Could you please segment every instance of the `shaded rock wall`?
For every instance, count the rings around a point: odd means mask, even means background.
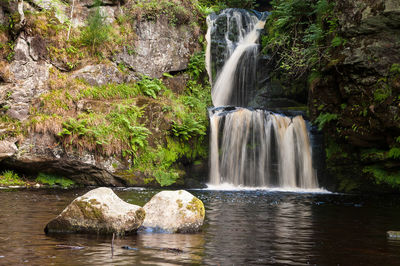
[[[336,7],[336,13],[338,17],[339,34],[345,41],[344,45],[335,49],[330,60],[320,73],[319,77],[311,81],[309,102],[311,116],[315,119],[324,114],[334,114],[338,116],[324,125],[327,146],[328,168],[333,177],[339,177],[339,188],[344,191],[362,187],[370,191],[375,183],[386,183],[386,180],[378,180],[375,172],[375,176],[365,175],[372,169],[381,169],[394,177],[392,181],[400,178],[400,162],[395,158],[389,156],[389,149],[399,146],[395,139],[400,135],[400,72],[398,67],[400,62],[400,2],[394,0],[358,1],[338,1]],[[379,160],[374,156],[368,156],[377,152],[381,155]],[[367,182],[372,186],[363,186]],[[398,181],[390,182],[392,186]]]

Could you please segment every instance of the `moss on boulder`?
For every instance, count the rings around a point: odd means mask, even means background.
[[[135,233],[144,221],[145,215],[144,209],[138,206],[127,203],[119,198],[111,189],[102,187],[90,191],[84,195],[77,198],[63,210],[61,214],[47,224],[45,230],[46,233],[79,233],[114,234],[121,235]]]
[[[143,224],[144,229],[147,230],[172,233],[191,233],[198,232],[201,228],[203,224],[205,216],[205,210],[203,202],[188,192],[183,190],[177,191],[163,191],[155,195],[143,208],[146,212],[146,217]]]

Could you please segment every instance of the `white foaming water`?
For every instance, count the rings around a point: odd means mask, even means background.
[[[228,183],[224,183],[219,185],[207,184],[207,188],[201,189],[194,189],[196,190],[217,191],[257,191],[278,192],[283,192],[302,193],[323,194],[333,194],[333,193],[325,189],[321,188],[307,189],[288,187],[287,188],[283,187],[257,187],[235,186]]]
[[[230,111],[222,109],[215,109],[210,111],[211,136],[210,143],[210,183],[215,186],[226,182],[235,186],[258,187],[304,188],[311,189],[318,188],[318,182],[312,166],[312,157],[308,134],[304,119],[300,115],[292,118],[260,110],[253,111],[243,108],[237,108]],[[217,139],[221,138],[220,144]]]

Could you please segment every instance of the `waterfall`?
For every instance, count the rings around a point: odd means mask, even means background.
[[[208,44],[206,52],[206,67],[209,74],[210,80],[213,85],[212,94],[212,99],[214,106],[223,106],[227,105],[246,106],[250,98],[249,92],[253,91],[256,85],[256,74],[254,66],[257,64],[257,58],[259,45],[257,43],[259,38],[260,32],[264,27],[266,16],[262,15],[257,16],[253,13],[238,9],[225,9],[217,16],[215,14],[207,18],[208,30],[206,35],[206,39]],[[223,66],[216,65],[213,67],[211,46],[213,46],[212,39],[213,35],[219,35],[219,43],[216,43],[215,47],[223,61]],[[224,29],[222,35],[220,28]],[[213,74],[215,71],[215,79]]]
[[[264,26],[267,14],[258,13],[237,9],[227,9],[218,14],[212,14],[207,19],[208,28],[206,36],[207,43],[206,58],[206,66],[212,86],[212,100],[215,108],[209,109],[210,127],[210,184],[216,185],[227,183],[237,186],[260,187],[305,188],[317,188],[318,184],[312,162],[311,147],[306,123],[302,116],[289,117],[264,110],[254,110],[246,107],[257,87],[257,65],[259,53],[258,41],[260,33]]]

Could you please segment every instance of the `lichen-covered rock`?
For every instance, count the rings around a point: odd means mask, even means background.
[[[145,204],[143,208],[146,212],[146,217],[143,226],[146,229],[157,231],[172,233],[191,233],[198,232],[203,224],[205,216],[205,210],[203,202],[188,192],[183,190],[177,191],[163,191],[155,195],[149,202]]]
[[[42,9],[47,10],[53,10],[56,17],[61,23],[63,23],[69,19],[67,14],[68,8],[67,4],[62,1],[54,0],[32,0],[32,3]]]
[[[29,115],[32,99],[38,96],[46,90],[47,81],[49,77],[49,72],[50,64],[49,64],[42,60],[37,60],[43,57],[43,50],[47,50],[32,44],[36,41],[32,38],[22,35],[17,39],[14,51],[15,53],[14,60],[9,67],[9,84],[0,85],[0,91],[7,91],[7,96],[5,99],[1,99],[1,104],[8,107],[7,115],[14,119],[25,120]]]
[[[141,21],[136,24],[137,39],[135,46],[135,52],[133,53],[125,49],[114,57],[117,63],[121,63],[138,72],[154,78],[160,78],[164,72],[179,71],[186,69],[193,51],[197,49],[197,45],[190,30],[187,26],[171,27],[167,21],[159,20],[155,22],[151,21]]]
[[[4,140],[2,141],[0,141],[0,160],[4,159],[5,158],[9,157],[13,155],[17,152],[18,148],[16,147],[15,143],[10,141]]]
[[[119,235],[135,233],[142,224],[145,217],[145,213],[144,209],[138,206],[127,203],[121,199],[109,188],[102,187],[90,191],[84,195],[75,199],[72,203],[65,208],[60,215],[46,225],[45,230],[46,233],[86,233],[109,234],[115,233]]]
[[[96,65],[88,65],[72,74],[72,77],[85,80],[87,83],[93,86],[100,86],[105,85],[109,83],[120,83],[127,82],[133,80],[133,77],[127,75],[123,73],[115,66],[111,64],[110,65],[102,64]]]

